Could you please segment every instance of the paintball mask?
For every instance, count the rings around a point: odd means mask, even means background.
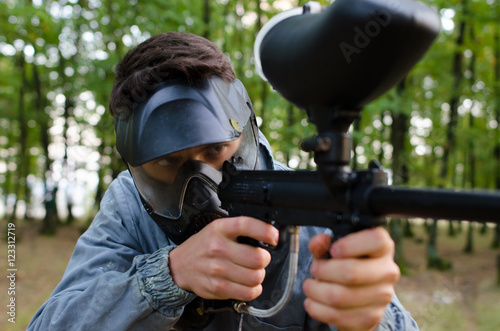
[[[220,208],[220,202],[217,196],[217,188],[222,179],[220,167],[187,157],[183,158],[179,157],[191,150],[204,150],[204,148],[217,148],[221,143],[230,142],[232,147],[223,157],[250,170],[257,169],[259,163],[258,156],[258,130],[250,100],[242,83],[238,80],[228,83],[217,77],[211,77],[194,86],[177,81],[160,84],[145,102],[138,105],[128,117],[117,116],[115,123],[117,142],[117,149],[126,163],[137,187],[144,207],[148,213],[173,243],[180,244],[214,219],[227,216],[226,212]]]

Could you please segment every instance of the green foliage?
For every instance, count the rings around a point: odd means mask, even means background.
[[[193,2],[179,0],[165,1],[118,0],[114,1],[7,1],[0,1],[0,182],[2,197],[13,193],[24,199],[26,189],[14,193],[14,183],[29,175],[31,185],[42,182],[44,187],[63,186],[59,194],[69,194],[71,185],[82,185],[95,192],[97,179],[105,186],[124,168],[113,149],[114,137],[113,120],[106,111],[114,77],[114,67],[129,49],[152,35],[167,31],[186,31],[205,36],[214,41],[229,57],[239,78],[246,86],[261,124],[260,128],[267,136],[278,160],[297,168],[314,168],[311,155],[300,151],[298,144],[315,133],[314,125],[308,123],[306,113],[291,105],[259,78],[253,67],[253,42],[260,27],[283,8],[284,1],[262,0],[222,0]],[[453,186],[494,188],[500,161],[493,156],[500,143],[498,116],[500,105],[500,79],[495,73],[499,64],[498,39],[500,8],[499,1],[459,0],[426,0],[443,15],[443,30],[425,57],[408,75],[402,91],[393,90],[366,107],[359,122],[359,128],[352,132],[356,146],[355,161],[358,168],[365,168],[371,159],[376,159],[389,169],[393,164],[393,148],[391,144],[392,116],[402,113],[409,117],[410,125],[400,161],[409,171],[409,185],[424,186]],[[449,143],[446,133],[449,121],[450,101],[455,92],[459,97],[456,142],[451,151],[446,178],[439,177],[444,150]],[[27,128],[27,175],[20,174],[16,157],[21,154],[19,112],[23,103]],[[459,89],[454,89],[453,60],[456,53],[463,55],[462,78]],[[463,20],[467,26],[462,46],[457,47],[458,28]],[[24,60],[25,85],[19,63],[21,56]],[[305,2],[289,0],[290,8]],[[44,146],[43,140],[48,139],[49,146]],[[96,211],[87,205],[90,214]]]

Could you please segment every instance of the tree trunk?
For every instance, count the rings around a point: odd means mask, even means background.
[[[287,114],[287,121],[286,125],[289,126],[286,128],[292,128],[295,123],[294,112],[294,108],[293,104],[290,103],[288,107]],[[285,151],[285,155],[286,165],[288,166],[292,156],[290,152],[291,149],[288,146]],[[285,129],[284,132],[285,135],[284,140],[287,141],[292,141],[293,139],[293,135],[290,135],[290,130]]]
[[[451,154],[455,148],[456,140],[456,130],[458,119],[458,106],[461,93],[460,88],[463,75],[462,65],[463,61],[463,56],[462,47],[464,43],[465,31],[466,22],[465,22],[467,0],[462,0],[462,4],[464,9],[462,20],[459,25],[459,34],[456,42],[453,63],[452,73],[454,80],[450,102],[450,117],[446,132],[447,141],[444,147],[441,172],[440,173],[442,180],[444,181],[443,186],[445,185],[449,174],[449,160]]]
[[[482,224],[479,231],[480,234],[483,235],[487,234],[488,230],[488,226],[486,222],[482,223]]]
[[[233,49],[238,49],[241,53],[241,59],[237,59],[233,65],[234,70],[237,78],[241,79],[244,75],[244,66],[245,64],[243,50],[244,50],[243,27],[242,16],[235,14],[236,19],[235,24],[236,33],[235,34],[235,48]],[[244,13],[246,10],[246,5],[244,1],[240,3],[244,9]]]
[[[261,79],[260,86],[260,97],[261,105],[260,109],[255,109],[256,116],[260,116],[262,122],[260,126],[261,131],[267,136],[268,132],[267,128],[268,122],[266,114],[266,104],[268,93],[269,86],[267,82]],[[256,0],[257,20],[256,24],[256,28],[255,35],[261,30],[262,26],[262,17],[263,13],[260,5],[262,0]]]
[[[434,269],[443,270],[447,270],[451,268],[451,263],[441,258],[438,253],[436,241],[437,241],[438,224],[438,220],[434,219],[430,227],[429,238],[427,249],[427,264],[429,268]]]
[[[442,187],[447,185],[447,180],[449,176],[449,160],[456,147],[456,129],[458,121],[458,107],[460,99],[461,91],[460,89],[463,75],[462,65],[463,61],[463,54],[462,47],[464,43],[466,22],[465,18],[467,15],[467,0],[462,0],[463,13],[459,27],[459,32],[456,42],[453,60],[452,75],[454,79],[452,90],[452,95],[450,101],[450,114],[449,121],[446,132],[446,142],[444,146],[444,150],[440,175],[441,182],[439,186]],[[453,220],[449,220],[449,235],[455,235]],[[454,169],[451,172],[452,183],[455,179],[454,174]]]
[[[203,7],[203,14],[204,28],[203,37],[207,39],[210,39],[210,0],[204,0]]]
[[[413,229],[413,225],[411,221],[407,218],[405,221],[403,232],[403,236],[407,238],[414,238],[415,236]]]
[[[65,144],[65,150],[63,162],[63,171],[67,180],[68,185],[66,188],[66,206],[67,210],[66,225],[73,224],[74,218],[72,211],[73,205],[73,199],[69,185],[70,186],[73,182],[71,173],[75,170],[70,165],[68,158],[68,151],[71,146],[69,140],[68,136],[69,124],[69,120],[73,115],[73,106],[72,97],[69,93],[65,93],[66,98],[64,110],[64,115],[65,123],[63,132]]]
[[[25,208],[24,219],[28,221],[32,220],[33,216],[32,215],[32,206],[31,201],[32,191],[26,177],[25,188]]]
[[[28,133],[27,122],[25,114],[25,97],[27,84],[25,61],[23,52],[20,52],[18,60],[18,67],[21,73],[21,84],[19,89],[18,110],[18,122],[20,130],[19,143],[19,148],[16,172],[16,177],[14,193],[16,198],[12,209],[12,213],[10,216],[10,222],[15,222],[18,203],[18,201],[22,198],[26,199],[26,179],[28,171],[27,152],[27,139]]]
[[[389,231],[392,238],[395,244],[395,249],[394,260],[399,267],[402,274],[406,274],[407,272],[406,262],[404,253],[403,244],[403,228],[401,224],[402,219],[398,218],[394,218],[390,220],[389,227]]]
[[[57,189],[57,185],[50,193],[46,193],[45,200],[45,207],[46,213],[42,227],[39,232],[48,236],[54,235],[57,229],[57,226],[59,223],[56,200],[58,187]]]
[[[469,181],[471,189],[474,189],[476,185],[475,178],[475,164],[474,143],[474,139],[470,135],[467,139],[467,151],[466,162],[465,162],[468,166],[468,177],[466,172],[464,172],[464,187],[468,186],[467,185],[467,181]],[[473,222],[469,221],[469,225],[467,231],[467,237],[466,244],[464,248],[464,252],[470,254],[474,252],[473,241],[474,230]],[[471,73],[469,81],[471,87],[474,83],[475,79],[475,54],[473,51],[469,65],[469,72]],[[471,111],[469,114],[469,127],[471,131],[474,127],[474,117]],[[470,32],[470,37],[473,42],[476,43],[474,32],[474,27],[472,24],[469,26]]]
[[[467,0],[462,0],[463,10],[462,20],[459,25],[459,34],[456,41],[453,63],[452,73],[454,80],[451,99],[450,100],[450,117],[446,133],[446,142],[444,146],[444,150],[440,175],[442,181],[439,186],[441,187],[446,185],[449,172],[449,160],[451,155],[455,148],[456,140],[456,129],[458,121],[458,107],[460,96],[460,88],[463,75],[462,69],[463,57],[462,47],[465,39],[465,30],[466,24],[465,19],[467,12]],[[428,267],[440,269],[449,265],[449,263],[444,261],[438,256],[436,244],[437,228],[437,220],[434,220],[431,230],[428,245]],[[453,221],[449,220],[449,234],[454,235]],[[452,171],[452,176],[454,171]]]
[[[500,255],[498,255],[497,258],[497,284],[500,288]]]
[[[473,224],[475,222],[469,221],[468,224],[467,232],[467,236],[466,245],[463,250],[464,252],[469,254],[473,253],[474,250],[473,247]]]
[[[44,159],[44,162],[42,172],[42,178],[44,185],[44,200],[45,214],[40,232],[46,235],[52,235],[54,234],[59,223],[57,209],[55,204],[55,200],[51,200],[55,192],[49,192],[48,185],[48,181],[51,180],[50,175],[50,161],[48,147],[49,149],[50,139],[48,132],[49,128],[48,121],[48,114],[45,113],[45,108],[46,102],[42,90],[42,84],[40,80],[40,76],[36,64],[33,64],[33,78],[36,95],[35,102],[35,107],[38,113],[38,124],[40,127],[41,142]]]
[[[494,61],[494,77],[496,84],[493,84],[494,88],[495,98],[495,112],[496,122],[499,127],[500,125],[500,32],[498,28],[495,31],[494,39],[496,47],[495,48],[495,55],[496,61]],[[498,126],[495,132],[496,138],[496,146],[494,150],[494,156],[496,163],[496,172],[495,188],[500,191],[500,129]],[[494,238],[491,245],[492,248],[500,248],[500,224],[496,223],[495,230]],[[500,0],[496,0],[496,5],[497,13],[496,12],[497,22],[500,20]],[[500,284],[500,270],[499,272],[499,286]],[[500,269],[500,263],[499,266]]]
[[[393,184],[396,185],[406,184],[409,179],[407,170],[405,170],[406,148],[407,135],[409,124],[409,118],[401,109],[391,110],[392,121],[390,140],[393,147],[392,160],[391,166],[393,175]],[[398,265],[403,273],[406,272],[406,264],[403,247],[403,235],[402,220],[394,218],[390,223],[390,233],[395,245],[395,261]],[[405,78],[397,85],[398,108],[404,107],[400,101],[403,93],[405,93]]]
[[[70,117],[72,117],[73,107],[71,91],[69,90],[64,70],[65,70],[67,64],[61,52],[60,53],[59,74],[62,79],[62,87],[63,85],[65,99],[63,116],[64,116],[63,136],[64,144],[64,154],[62,168],[62,177],[67,179],[67,183],[65,195],[66,197],[66,203],[67,215],[65,223],[69,225],[73,222],[74,218],[72,212],[73,203],[69,188],[72,183],[70,173],[75,169],[70,169],[70,165],[68,161],[68,151],[71,144],[69,138],[68,139],[69,122]]]
[[[494,238],[493,239],[491,246],[492,249],[495,249],[500,248],[500,224],[497,223],[495,226]]]
[[[81,25],[77,25],[78,27],[75,31],[75,37],[74,42],[76,46],[77,50],[76,54],[72,55],[67,62],[60,50],[59,52],[59,74],[65,98],[64,111],[64,123],[63,136],[65,147],[62,169],[63,169],[62,177],[66,179],[67,183],[65,194],[66,198],[66,205],[67,213],[66,224],[68,225],[72,224],[74,220],[73,210],[73,192],[71,192],[72,186],[75,182],[73,172],[75,171],[76,163],[70,163],[68,157],[68,150],[76,143],[69,140],[68,133],[70,126],[70,119],[74,119],[73,113],[74,111],[74,103],[73,99],[74,95],[73,85],[68,82],[65,71],[66,67],[71,66],[75,67],[75,63],[78,63],[80,54],[84,51],[80,41],[81,41],[80,37],[82,30]]]
[[[425,219],[424,224],[425,231],[426,231],[429,236],[431,231],[431,226],[430,222],[431,223],[430,219]]]
[[[448,223],[448,236],[454,237],[456,233],[455,229],[454,222],[453,220],[449,220]]]
[[[493,61],[494,69],[494,78],[495,84],[493,84],[494,92],[495,104],[495,117],[497,125],[496,134],[496,144],[495,148],[494,157],[496,161],[496,177],[495,186],[497,190],[500,190],[500,124],[500,28],[497,23],[497,28],[495,31],[494,39],[495,49],[495,57],[496,61]],[[497,22],[500,21],[500,0],[496,0],[496,12]]]

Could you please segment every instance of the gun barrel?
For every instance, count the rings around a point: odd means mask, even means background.
[[[464,220],[487,221],[500,223],[500,194],[498,193],[477,190],[473,191],[463,191],[439,189],[420,189],[400,187],[381,186],[377,186],[372,188],[368,199],[370,208],[374,214],[390,216],[401,216],[410,217],[433,218],[455,220]]]

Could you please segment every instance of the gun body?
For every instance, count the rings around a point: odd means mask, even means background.
[[[394,187],[386,185],[386,177],[384,171],[376,167],[367,170],[350,173],[347,180],[333,185],[336,189],[332,192],[331,185],[326,186],[321,175],[315,171],[239,171],[227,164],[225,168],[225,179],[219,186],[219,197],[222,203],[222,208],[228,211],[229,216],[250,216],[283,225],[318,226],[331,228],[336,235],[343,236],[351,232],[386,224],[386,216],[394,216],[483,221],[500,223],[500,196],[499,192],[475,191],[471,192],[440,189],[421,189],[402,187]]]

